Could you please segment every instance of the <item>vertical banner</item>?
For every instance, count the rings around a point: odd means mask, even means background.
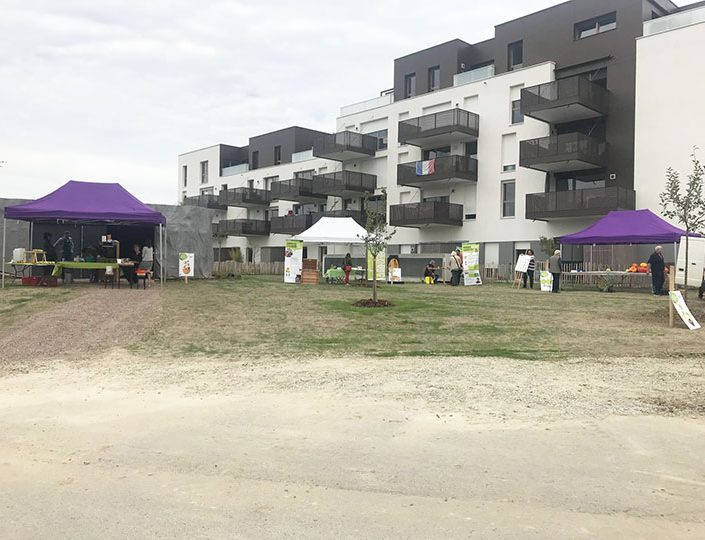
[[[382,250],[377,256],[376,265],[376,277],[378,281],[385,281],[387,276],[386,259],[386,250]],[[373,258],[371,253],[368,249],[367,256],[367,279],[371,281],[373,278]]]
[[[301,276],[303,256],[303,241],[293,240],[286,240],[285,245],[284,283],[301,283]]]
[[[480,270],[479,255],[480,245],[476,243],[463,243],[461,249],[462,253],[464,285],[469,286],[482,285]]]
[[[551,292],[553,284],[553,276],[550,272],[546,271],[540,271],[540,290],[543,292]]]
[[[697,330],[701,328],[701,326],[692,314],[684,300],[681,291],[671,291],[669,293],[670,299],[679,315],[686,325],[691,330]]]
[[[194,260],[195,258],[193,253],[179,253],[178,258],[179,256],[179,277],[190,278],[194,277]]]

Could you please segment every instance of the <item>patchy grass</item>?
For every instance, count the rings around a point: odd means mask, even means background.
[[[61,288],[31,287],[15,285],[7,286],[5,290],[0,290],[0,328],[7,325],[20,322],[26,317],[50,305],[68,300],[76,294],[76,289],[72,288]]]
[[[549,360],[568,357],[673,356],[694,356],[703,353],[702,333],[668,328],[667,297],[658,298],[646,293],[622,292],[604,294],[589,290],[575,290],[556,295],[529,290],[517,290],[502,284],[471,287],[430,286],[411,284],[381,287],[380,297],[392,302],[393,306],[383,309],[355,308],[353,302],[370,296],[371,290],[359,287],[285,285],[276,277],[246,276],[241,279],[169,283],[165,289],[163,317],[157,329],[144,341],[133,346],[132,350],[181,356],[198,355],[219,358],[326,355],[331,356],[368,355],[382,357],[415,356],[492,356],[534,360]],[[702,319],[702,310],[695,315]]]

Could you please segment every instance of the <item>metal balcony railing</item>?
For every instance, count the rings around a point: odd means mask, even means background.
[[[271,195],[269,191],[261,189],[244,187],[232,188],[226,190],[222,190],[219,194],[219,202],[227,206],[268,206],[271,200]]]
[[[569,133],[522,141],[520,143],[520,165],[525,167],[546,170],[542,165],[563,162],[581,162],[580,168],[588,168],[581,164],[591,165],[596,168],[606,166],[607,143],[580,133]],[[548,170],[558,170],[555,166]]]
[[[203,195],[188,197],[184,198],[183,203],[184,205],[197,206],[205,208],[216,209],[227,209],[227,206],[221,203],[219,199],[218,195],[210,194],[201,194]]]
[[[309,228],[313,223],[313,216],[310,214],[300,214],[296,215],[289,215],[273,217],[271,219],[270,232],[272,233],[293,235],[298,234]]]
[[[554,218],[593,216],[603,215],[613,210],[628,210],[635,209],[635,191],[620,187],[611,187],[564,191],[526,194],[526,209],[525,213],[526,219],[547,220]]]
[[[425,138],[434,137],[444,134],[458,132],[466,135],[470,138],[476,138],[479,133],[479,116],[474,113],[458,108],[448,110],[400,121],[398,125],[399,133],[398,137],[401,144],[405,144],[412,141],[416,142]]]
[[[439,225],[462,226],[463,216],[463,206],[457,203],[435,202],[429,202],[411,203],[395,205],[390,206],[390,225],[404,227],[414,227],[434,224]]]
[[[397,167],[397,184],[412,186],[426,185],[431,182],[441,180],[458,179],[470,181],[478,181],[478,161],[470,156],[450,155],[435,158],[433,167],[434,171],[432,174],[418,174],[424,170],[417,165],[424,162],[414,162],[399,164]]]
[[[287,200],[298,201],[302,199],[317,198],[325,198],[325,194],[315,193],[313,182],[313,175],[311,172],[310,177],[304,177],[274,182],[270,185],[271,193],[271,200]]]
[[[230,220],[223,220],[218,223],[218,234],[221,236],[265,236],[270,234],[270,222],[265,220],[243,219],[234,219]]]
[[[377,177],[374,175],[346,170],[314,176],[313,189],[314,192],[334,196],[342,196],[346,194],[362,194],[366,192],[373,193],[377,186]]]
[[[378,138],[356,132],[344,131],[338,133],[325,135],[314,140],[313,155],[317,157],[333,159],[354,159],[366,156],[374,156],[378,147]]]
[[[581,75],[558,80],[522,89],[521,94],[521,109],[523,114],[531,116],[538,111],[573,105],[581,105],[601,114],[607,114],[609,106],[609,92],[602,86],[591,81],[586,77]]]

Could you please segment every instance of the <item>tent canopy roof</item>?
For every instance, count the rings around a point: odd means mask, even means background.
[[[140,201],[117,183],[78,182],[72,180],[42,198],[18,205],[6,207],[4,212],[5,218],[36,222],[61,220],[68,221],[141,224],[150,225],[166,224],[165,217]]]
[[[323,217],[308,229],[292,238],[307,243],[334,244],[363,244],[364,242],[362,238],[367,234],[366,230],[350,217],[335,218],[331,217]]]
[[[592,225],[585,229],[576,233],[561,237],[561,244],[654,244],[679,242],[681,237],[685,235],[685,231],[665,221],[646,208],[641,210],[612,211]],[[690,236],[700,236],[692,232]]]

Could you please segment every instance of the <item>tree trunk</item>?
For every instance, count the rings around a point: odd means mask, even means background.
[[[686,230],[685,243],[685,258],[684,281],[684,289],[683,296],[687,304],[688,292],[688,277],[689,255],[689,234],[690,230],[687,226]],[[677,265],[677,253],[676,255],[676,267]]]
[[[377,301],[377,287],[376,262],[378,254],[372,257],[373,265],[373,302],[376,303]]]

